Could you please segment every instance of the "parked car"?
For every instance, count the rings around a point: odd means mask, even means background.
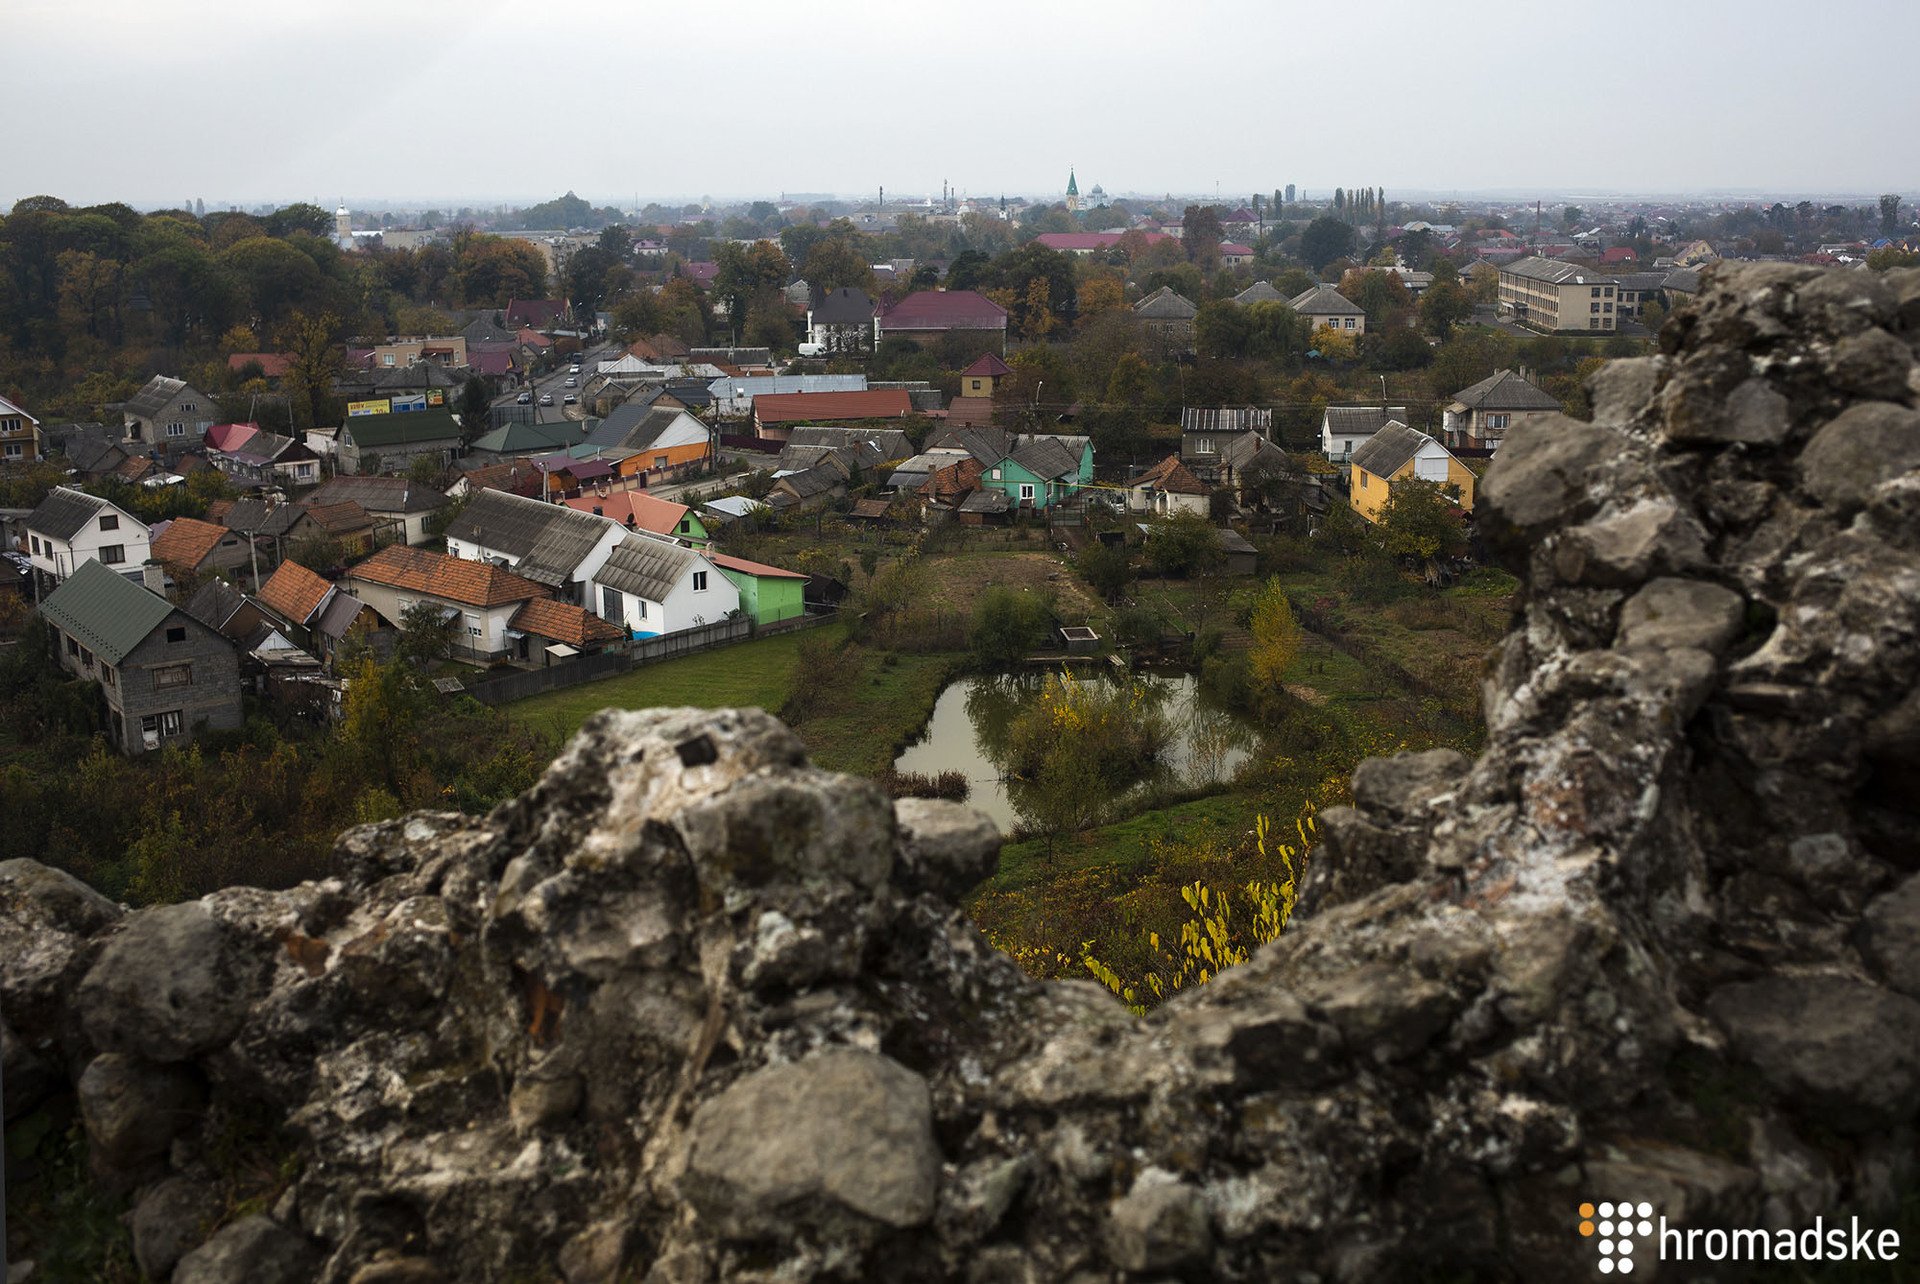
[[[573,388],[577,387],[577,380],[574,376],[570,375],[564,380],[564,387],[569,388]]]
[[[516,404],[523,405],[531,404],[533,399],[531,391],[521,391],[516,398]]]
[[[576,395],[572,393],[567,393],[563,399],[565,405],[572,405],[577,404],[578,399]]]
[[[581,372],[582,368],[580,364],[576,362],[569,366],[569,373],[573,375],[577,375]]]
[[[539,400],[539,404],[543,406],[550,406],[554,404],[553,394],[551,392],[541,393]]]

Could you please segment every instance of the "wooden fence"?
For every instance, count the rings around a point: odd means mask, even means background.
[[[463,684],[464,693],[487,705],[501,705],[631,671],[637,667],[743,641],[817,626],[833,618],[831,614],[800,616],[756,629],[747,618],[727,620],[655,637],[614,644],[604,651],[532,670],[515,670],[468,681]]]

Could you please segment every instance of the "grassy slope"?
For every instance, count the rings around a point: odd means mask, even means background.
[[[829,637],[844,644],[846,632],[837,624],[818,629],[780,635],[642,667],[626,674],[518,701],[505,707],[506,713],[565,739],[591,714],[607,707],[632,709],[684,705],[699,707],[755,706],[779,713],[800,678],[800,644],[809,637]],[[941,686],[957,666],[957,657],[946,655],[887,655],[859,648],[860,669],[846,685],[845,696],[797,727],[817,763],[830,769],[872,774],[889,765],[898,746],[925,724]]]

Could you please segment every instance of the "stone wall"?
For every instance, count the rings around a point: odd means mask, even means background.
[[[1555,420],[1515,430],[1486,480],[1480,517],[1524,582],[1512,630],[1485,671],[1489,747],[1476,763],[1443,751],[1362,764],[1353,808],[1329,814],[1297,927],[1242,967],[1138,1020],[1092,983],[1034,983],[988,948],[954,906],[995,860],[994,831],[964,806],[885,799],[871,784],[810,769],[794,736],[756,711],[608,713],[591,720],[538,786],[483,820],[423,814],[343,835],[335,877],[278,894],[244,889],[132,914],[29,861],[0,866],[0,997],[9,1112],[74,1083],[101,1179],[134,1193],[134,1243],[153,1277],[205,1281],[951,1279],[955,1281],[1586,1279],[1574,1209],[1584,1200],[1647,1199],[1677,1224],[1796,1226],[1842,1208],[1883,1208],[1914,1188],[1920,1045],[1920,424],[1914,408],[1920,277],[1766,266],[1711,272],[1697,306],[1670,319],[1657,357],[1611,365],[1595,381],[1596,423]],[[298,1175],[268,1211],[203,1235],[227,1121],[261,1113],[285,1121]]]

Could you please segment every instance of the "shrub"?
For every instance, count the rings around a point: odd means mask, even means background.
[[[981,664],[991,667],[1004,667],[1022,658],[1045,643],[1054,623],[1051,603],[1042,598],[995,586],[985,593],[977,606],[968,637],[969,646]]]

